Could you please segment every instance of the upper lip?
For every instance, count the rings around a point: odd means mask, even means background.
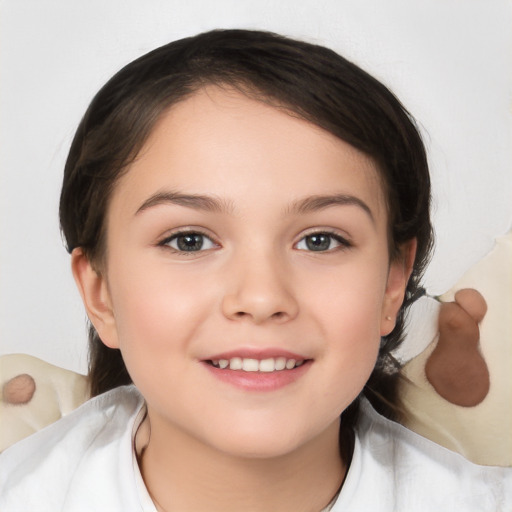
[[[288,359],[294,359],[298,361],[309,359],[307,356],[278,348],[239,348],[224,352],[215,354],[204,359],[205,360],[220,360],[222,359],[229,360],[236,357],[244,359],[255,359],[259,360],[282,357]]]

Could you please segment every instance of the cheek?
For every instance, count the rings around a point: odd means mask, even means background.
[[[309,281],[318,284],[309,295],[309,309],[314,309],[327,328],[342,334],[344,339],[350,339],[359,337],[363,339],[380,338],[380,319],[385,296],[387,269],[382,265],[369,265],[362,262],[359,270],[353,266],[348,267],[337,272],[332,272],[323,278],[321,282],[317,279]]]
[[[362,388],[374,368],[380,345],[380,332],[382,308],[386,282],[386,269],[367,267],[367,273],[347,273],[331,279],[330,283],[324,283],[321,300],[312,300],[310,310],[315,311],[315,318],[322,332],[324,339],[328,340],[325,355],[330,361],[329,366],[332,370],[331,379],[346,386],[354,382],[354,388]]]
[[[165,390],[164,404],[170,389],[181,389],[182,384],[194,370],[194,339],[198,338],[197,332],[205,322],[203,312],[210,309],[204,306],[208,298],[197,292],[197,287],[192,283],[174,274],[172,279],[161,269],[157,272],[155,267],[140,271],[132,266],[128,275],[120,267],[112,281],[113,292],[112,296],[120,349],[129,374],[136,385],[147,398],[158,396]]]
[[[204,320],[203,315],[206,309],[205,304],[209,303],[211,311],[211,295],[207,287],[200,294],[201,285],[191,276],[178,272],[168,272],[156,265],[139,266],[131,264],[127,261],[114,272],[111,279],[112,297],[121,349],[128,359],[128,351],[136,352],[146,359],[152,356],[156,359],[177,350],[183,350]],[[145,350],[151,346],[151,351]]]

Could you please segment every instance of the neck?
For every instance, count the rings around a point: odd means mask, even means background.
[[[248,511],[252,512],[274,510],[283,512],[300,510],[318,512],[328,505],[340,487],[346,472],[346,467],[339,455],[338,441],[339,423],[335,422],[319,436],[290,453],[270,458],[240,457],[218,451],[179,430],[164,428],[155,421],[151,421],[151,433],[149,442],[140,459],[140,469],[149,492],[159,511],[164,512],[208,510],[212,512]],[[140,431],[144,437],[147,423]]]

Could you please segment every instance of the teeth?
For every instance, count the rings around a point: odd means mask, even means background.
[[[287,359],[283,357],[273,358],[269,358],[261,360],[250,358],[245,358],[235,357],[230,359],[210,360],[213,366],[223,369],[229,368],[231,370],[242,370],[248,372],[263,372],[268,373],[276,371],[289,370],[301,366],[304,362],[304,360]]]
[[[270,358],[269,359],[261,360],[259,363],[259,371],[262,372],[273,372],[275,369],[275,363],[274,359]]]
[[[295,367],[296,361],[295,359],[290,359],[286,361],[286,369],[291,369]]]
[[[277,371],[284,370],[286,367],[286,358],[282,357],[280,357],[275,360],[275,370],[279,370]]]
[[[232,370],[241,370],[243,367],[243,363],[241,358],[236,357],[229,360],[229,368]]]
[[[258,360],[254,359],[243,359],[242,362],[242,369],[247,372],[257,372],[259,369],[259,364]]]

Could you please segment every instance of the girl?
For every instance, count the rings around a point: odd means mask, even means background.
[[[114,76],[95,97],[78,128],[66,165],[60,205],[61,226],[72,256],[72,270],[90,319],[90,382],[93,399],[71,415],[2,454],[1,510],[150,511],[496,510],[510,498],[510,474],[499,468],[481,468],[415,435],[380,415],[395,417],[401,412],[395,394],[398,367],[391,354],[402,340],[405,308],[415,297],[432,243],[429,212],[430,184],[424,148],[411,117],[384,86],[351,63],[327,49],[263,32],[229,30],[212,32],[168,44],[131,63]]]

